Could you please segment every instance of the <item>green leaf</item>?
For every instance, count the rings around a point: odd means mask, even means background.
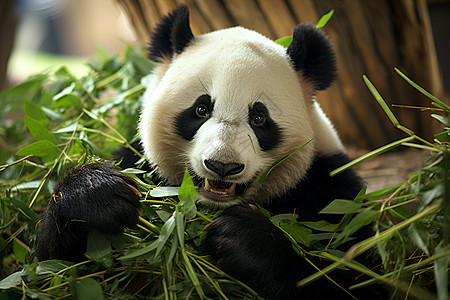
[[[56,94],[53,98],[54,101],[56,101],[67,95],[70,95],[72,93],[76,86],[76,83],[74,82],[72,82],[69,86],[63,89],[60,93]]]
[[[283,37],[278,39],[274,41],[275,43],[280,45],[286,48],[288,48],[291,43],[293,39],[293,37],[291,36],[285,36],[287,37]]]
[[[14,255],[21,264],[22,262],[22,264],[26,262],[26,257],[28,254],[28,250],[26,249],[20,244],[15,240],[14,239],[13,246],[13,251]]]
[[[180,189],[180,187],[156,187],[150,191],[150,196],[153,197],[157,198],[168,197],[173,197],[178,196]]]
[[[262,184],[269,174],[275,167],[279,165],[287,159],[296,153],[310,143],[313,139],[312,137],[311,139],[291,153],[282,158],[277,161],[261,176],[259,180],[259,183]]]
[[[285,220],[294,221],[299,217],[297,216],[299,215],[290,213],[291,214],[281,214],[275,215],[271,217],[269,216],[271,220],[274,224],[279,225],[281,221]]]
[[[445,103],[437,98],[433,95],[421,87],[409,78],[397,68],[394,68],[395,71],[405,80],[412,86],[431,100],[435,102],[439,105],[440,108],[442,108],[447,111],[450,111],[450,106]]]
[[[334,232],[337,230],[338,226],[338,224],[332,224],[324,220],[319,220],[321,221],[309,222],[300,222],[300,224],[315,230],[329,232]]]
[[[129,46],[127,46],[126,54],[127,60],[132,62],[134,68],[139,72],[143,74],[149,74],[155,65],[152,63],[142,55],[142,49],[135,49]]]
[[[21,156],[32,155],[40,157],[44,156],[51,155],[56,157],[58,155],[57,146],[53,143],[50,141],[46,140],[42,140],[31,144],[23,148],[16,153],[16,155]]]
[[[418,222],[416,222],[410,224],[408,232],[409,232],[409,235],[416,245],[419,248],[423,251],[428,255],[430,254],[426,245],[427,236],[427,232],[423,225]]]
[[[438,259],[434,260],[434,272],[436,283],[436,287],[439,300],[444,300],[449,299],[449,292],[448,269],[450,265],[450,256],[447,255]],[[445,245],[443,239],[435,250],[435,254],[437,254],[450,250],[450,244]]]
[[[97,113],[91,112],[85,109],[83,109],[83,112],[93,119],[95,120],[99,120],[99,117]]]
[[[27,205],[23,202],[19,200],[15,199],[10,199],[11,204],[26,217],[32,221],[33,222],[37,221],[38,219],[38,214],[35,212]]]
[[[132,259],[149,253],[157,248],[159,244],[159,241],[157,240],[144,247],[135,251],[133,251],[125,255],[118,258],[119,260],[123,260]]]
[[[448,117],[435,114],[431,114],[432,117],[442,123],[447,126],[449,126],[449,121]]]
[[[54,106],[56,108],[70,108],[74,107],[81,110],[83,107],[82,102],[81,104],[81,99],[77,96],[73,94],[65,94],[67,95],[63,95],[56,100]]]
[[[156,242],[158,245],[157,244],[157,249],[155,255],[155,257],[159,255],[162,249],[171,235],[175,227],[175,218],[174,216],[176,212],[174,212],[172,216],[165,222],[161,229],[160,235],[159,236]]]
[[[380,211],[370,210],[364,210],[356,215],[343,229],[331,246],[336,247],[341,243],[346,241],[349,236],[350,236],[361,228],[373,222],[375,218],[379,215]]]
[[[331,11],[321,17],[317,23],[316,26],[316,28],[323,28],[329,21],[333,15],[334,14],[334,10],[329,10]]]
[[[0,281],[0,290],[3,289],[7,289],[18,286],[22,281],[22,276],[24,275],[24,271],[22,270],[23,271],[19,271],[12,274]]]
[[[34,119],[45,123],[49,121],[48,120],[46,114],[42,111],[41,107],[30,101],[26,99],[24,101],[24,113],[25,117],[29,117]]]
[[[111,254],[112,249],[109,240],[102,234],[94,230],[90,230],[88,233],[87,240],[87,255],[91,258],[96,261],[98,261],[102,259]]]
[[[41,180],[35,180],[33,181],[25,182],[17,185],[12,188],[11,190],[16,191],[31,189],[35,189],[39,187],[41,184]]]
[[[73,265],[73,263],[65,261],[59,260],[49,260],[45,261],[39,261],[35,271],[37,275],[49,274],[53,274],[58,272],[72,265]]]
[[[103,291],[98,282],[91,278],[85,278],[75,283],[74,287],[71,290],[76,300],[100,300],[104,299],[104,296]]]
[[[355,213],[360,211],[363,207],[363,205],[354,201],[348,200],[336,199],[327,206],[322,210],[318,213],[325,214],[340,214]]]
[[[61,133],[69,133],[77,131],[82,130],[84,127],[77,123],[74,123],[59,129],[53,132],[58,134]]]
[[[363,75],[363,77],[364,81],[372,94],[392,123],[396,127],[400,125],[399,121],[396,118],[382,97],[374,86],[370,81],[366,75]]]
[[[443,142],[450,142],[450,130],[447,130],[447,131],[434,135],[434,136],[438,141]]]
[[[181,247],[184,248],[184,239],[185,221],[184,214],[181,212],[177,212],[177,210],[174,214],[176,224],[178,240]]]
[[[392,193],[396,190],[402,185],[400,184],[385,188],[369,193],[365,195],[364,199],[375,198],[379,198],[383,197]]]
[[[180,189],[178,196],[179,200],[180,200],[179,205],[180,211],[187,215],[187,219],[190,219],[190,216],[188,216],[189,212],[190,212],[195,209],[195,202],[197,199],[197,192],[192,180],[190,176],[188,171],[186,169],[184,176]]]
[[[304,245],[309,246],[311,241],[310,239],[310,235],[312,232],[311,230],[297,222],[288,220],[282,220],[280,223],[280,227],[286,231],[288,233],[298,242]]]
[[[57,145],[57,141],[55,137],[42,123],[42,122],[36,120],[30,117],[26,116],[25,115],[25,120],[28,128],[32,136],[37,140],[47,140]]]

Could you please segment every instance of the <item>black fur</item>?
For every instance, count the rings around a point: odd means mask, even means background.
[[[323,278],[301,289],[296,288],[296,283],[317,271],[305,260],[295,252],[290,241],[261,213],[247,206],[234,206],[225,210],[222,215],[213,222],[208,229],[206,241],[206,249],[218,263],[222,270],[247,284],[265,298],[270,299],[349,299],[351,297],[326,279]],[[333,200],[337,198],[344,199],[353,199],[362,187],[361,180],[351,169],[330,178],[329,173],[348,159],[345,154],[340,153],[332,156],[317,156],[305,179],[280,199],[273,199],[270,206],[266,207],[273,212],[280,213],[291,213],[296,212],[299,216],[298,221],[311,221],[325,218],[316,214]],[[345,288],[357,283],[354,279],[358,274],[349,271],[336,270],[329,275]],[[377,291],[380,287],[371,287],[367,289],[351,291],[356,296],[361,296],[361,299],[382,299]],[[309,257],[317,267],[322,268],[330,263]],[[362,239],[369,236],[369,230],[359,232],[359,238]],[[327,219],[332,222],[337,220]]]
[[[189,24],[189,9],[185,4],[179,6],[166,16],[165,15],[153,31],[151,41],[148,50],[148,58],[156,62],[161,62],[165,59],[171,58],[175,55],[181,53],[184,49],[194,37]]]
[[[124,227],[132,226],[137,223],[140,209],[139,197],[130,186],[137,189],[136,183],[130,177],[114,168],[112,165],[104,163],[90,163],[74,169],[70,172],[55,186],[54,191],[48,202],[47,207],[40,225],[36,255],[39,260],[56,259],[63,259],[71,261],[78,261],[84,259],[84,253],[86,249],[86,240],[88,228],[93,229],[105,234],[113,234],[120,233]]]
[[[262,102],[256,102],[249,110],[249,123],[253,130],[258,140],[258,142],[262,150],[267,151],[272,149],[278,146],[281,141],[282,137],[282,132],[280,128],[276,123],[270,116],[267,108]],[[261,116],[265,118],[265,122],[261,125],[255,125],[253,121],[256,116]]]
[[[175,121],[177,132],[180,136],[189,141],[193,139],[195,135],[198,130],[211,116],[214,106],[210,96],[206,94],[204,94],[197,99],[192,106],[178,114]],[[196,111],[199,106],[204,107],[209,113],[204,117],[199,117]]]
[[[353,199],[363,187],[363,183],[359,177],[351,169],[343,172],[333,177],[329,176],[330,172],[347,163],[349,159],[347,155],[343,153],[338,153],[328,156],[319,154],[315,156],[314,160],[308,172],[303,180],[293,189],[278,199],[271,200],[271,206],[267,208],[274,214],[292,212],[295,208],[300,220],[305,220],[314,221],[323,219],[325,215],[316,214],[335,199]],[[333,222],[338,220],[329,220]]]
[[[336,67],[335,54],[331,42],[325,34],[310,24],[299,24],[294,30],[293,39],[287,50],[288,57],[290,57],[296,71],[301,71],[306,80],[312,81],[316,90],[323,90],[329,87],[335,79],[337,70]]]

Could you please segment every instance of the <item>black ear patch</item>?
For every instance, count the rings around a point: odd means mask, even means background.
[[[180,54],[194,37],[190,27],[189,18],[189,10],[186,4],[180,5],[167,15],[163,17],[153,31],[150,44],[148,50],[148,58],[156,62],[162,62],[166,58],[171,58],[176,54]]]
[[[323,90],[329,87],[335,79],[337,70],[336,67],[335,52],[329,39],[324,33],[311,24],[299,24],[294,30],[293,39],[287,50],[287,53],[291,60],[296,71],[301,71],[303,76],[314,84],[315,90]]]

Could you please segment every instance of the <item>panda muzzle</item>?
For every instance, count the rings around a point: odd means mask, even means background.
[[[211,180],[205,179],[205,187],[204,187],[207,192],[217,195],[226,196],[231,196],[235,194],[236,187],[236,183],[229,183],[221,181]]]

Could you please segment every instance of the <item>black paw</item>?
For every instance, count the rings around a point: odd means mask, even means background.
[[[216,260],[220,268],[230,275],[242,281],[251,287],[262,296],[271,299],[287,299],[297,295],[295,270],[301,263],[301,257],[294,251],[291,243],[278,228],[273,225],[269,219],[260,212],[248,206],[233,206],[225,210],[207,229],[207,235],[205,243],[207,252]]]
[[[86,237],[88,229],[93,229],[105,234],[113,234],[120,233],[124,227],[134,226],[137,222],[140,212],[139,192],[135,183],[130,177],[116,169],[111,165],[103,163],[89,163],[72,170],[56,185],[53,193],[48,202],[40,227],[38,238],[37,256],[39,260],[52,259],[81,260],[86,249]]]

